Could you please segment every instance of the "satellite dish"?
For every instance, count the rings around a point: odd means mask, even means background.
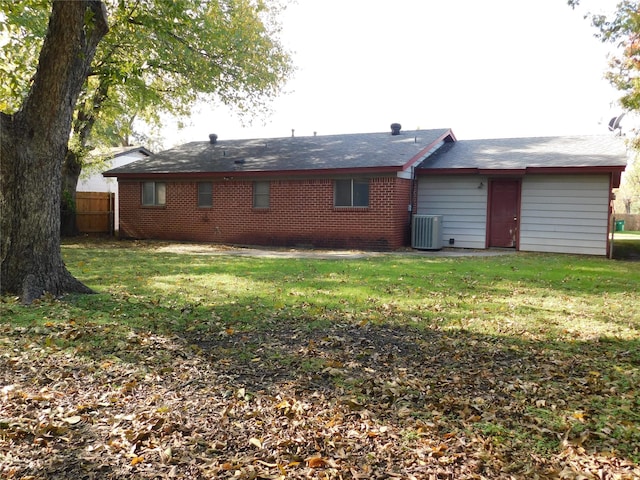
[[[613,117],[609,122],[608,127],[610,131],[614,132],[617,130],[621,129],[620,123],[622,119],[625,115],[625,113],[623,113],[616,117]]]

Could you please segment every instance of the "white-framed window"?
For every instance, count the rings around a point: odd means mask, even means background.
[[[369,207],[369,179],[344,179],[342,180],[335,180],[334,185],[334,206],[339,207]]]
[[[212,182],[198,182],[198,207],[213,207],[213,186]]]
[[[163,182],[143,182],[142,187],[142,205],[149,206],[162,206],[166,204],[166,184]]]
[[[253,208],[269,208],[270,198],[270,182],[266,181],[256,181],[253,185]]]

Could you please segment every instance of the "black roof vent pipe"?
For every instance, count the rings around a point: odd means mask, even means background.
[[[217,138],[218,138],[217,134],[213,133],[211,134],[209,134],[209,138],[210,144],[216,144],[217,142]]]
[[[390,127],[391,129],[391,134],[394,135],[400,135],[401,125],[402,124],[396,123],[392,123]]]

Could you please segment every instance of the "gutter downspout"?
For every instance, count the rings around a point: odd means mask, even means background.
[[[610,175],[609,197],[610,201],[609,210],[609,217],[608,230],[611,229],[611,233],[609,236],[609,231],[607,231],[607,245],[608,249],[607,256],[608,259],[613,259],[614,238],[615,226],[615,195],[613,192],[613,175]]]
[[[411,246],[412,238],[412,217],[414,209],[414,205],[415,187],[416,180],[415,165],[411,165],[411,174],[410,196],[408,208],[408,236],[409,246]]]
[[[613,259],[614,238],[615,226],[616,221],[615,216],[614,214],[612,217],[612,221],[611,225],[612,225],[611,229],[611,233],[609,243],[609,248],[608,257],[609,259]]]

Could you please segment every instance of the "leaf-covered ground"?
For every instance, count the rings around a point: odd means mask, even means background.
[[[3,314],[23,314],[25,307],[44,315],[44,322],[0,322],[0,479],[228,478],[239,479],[539,479],[640,479],[640,399],[637,388],[640,378],[640,354],[635,340],[604,338],[549,341],[535,338],[491,335],[458,328],[424,328],[415,321],[398,322],[393,304],[376,304],[376,322],[344,311],[310,308],[307,316],[282,307],[263,318],[258,329],[235,324],[214,313],[195,328],[182,328],[170,333],[124,326],[122,322],[99,322],[72,316],[45,318],[66,308],[65,300],[47,299],[31,308],[12,304],[5,298]],[[127,316],[125,300],[109,313],[112,317]],[[147,308],[151,311],[153,300],[145,299]]]
[[[71,338],[108,333],[109,325],[50,324],[34,332],[4,326],[0,373],[0,456],[3,478],[450,478],[640,478],[640,467],[613,453],[619,441],[607,436],[617,429],[627,430],[628,441],[640,445],[637,376],[626,392],[615,391],[602,377],[614,373],[592,370],[591,355],[598,356],[597,346],[582,354],[504,344],[479,336],[366,325],[334,325],[321,336],[282,321],[274,322],[272,332],[257,334],[222,331],[208,338],[169,338],[138,332],[116,346],[110,359],[95,358],[90,351],[73,353],[55,348],[55,337]],[[607,398],[613,395],[628,397],[627,422],[619,425],[590,426],[591,411],[579,408],[597,397]],[[550,428],[543,416],[558,414]],[[620,351],[621,364],[633,353]],[[595,439],[600,448],[587,447]]]

